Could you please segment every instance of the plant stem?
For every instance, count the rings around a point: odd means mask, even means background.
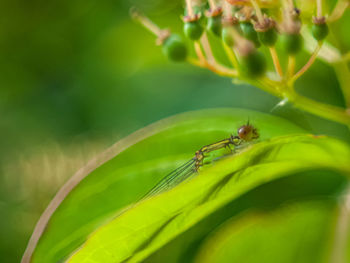
[[[335,106],[318,102],[308,98],[296,93],[292,88],[283,88],[281,82],[280,85],[282,86],[275,85],[273,86],[269,83],[263,80],[259,80],[243,79],[248,83],[261,89],[273,95],[282,99],[286,99],[298,108],[305,111],[326,119],[344,124],[350,127],[350,112],[345,109]]]
[[[260,88],[260,89],[269,93],[275,96],[280,98],[284,98],[282,94],[277,86],[272,86],[271,83],[267,83],[266,79],[252,79],[241,77],[242,79],[243,80],[253,86]]]
[[[294,75],[290,81],[293,82],[294,82],[306,72],[312,65],[315,61],[322,46],[322,43],[318,43],[318,44],[307,63]]]
[[[290,88],[288,89],[283,89],[285,92],[281,92],[282,88],[273,88],[267,83],[262,80],[255,80],[243,79],[247,82],[263,90],[272,94],[273,95],[282,99],[286,99],[300,109],[318,116],[326,119],[344,124],[350,127],[350,111],[346,111],[345,109],[338,107],[318,102],[298,94]]]
[[[349,6],[349,4],[350,4],[348,0],[338,0],[337,3],[332,12],[329,16],[327,20],[327,22],[333,22],[341,18],[346,10]]]
[[[291,78],[294,74],[295,68],[295,57],[296,56],[292,55],[288,57],[288,63],[287,72],[286,76],[287,80]]]
[[[194,13],[192,5],[191,0],[186,0],[186,4],[189,18],[190,17],[193,17],[194,15]]]
[[[316,0],[317,12],[317,17],[320,18],[322,17],[322,11],[323,13],[322,8],[322,0]]]
[[[303,110],[329,120],[345,124],[345,125],[350,126],[350,112],[347,112],[345,109],[335,106],[321,103],[308,98],[298,94],[294,92],[289,91],[285,95],[288,99],[291,102],[297,107]]]
[[[260,8],[256,1],[254,0],[250,0],[251,4],[252,4],[254,9],[255,9],[256,15],[258,19],[259,23],[263,24],[262,23],[264,22],[264,18]]]
[[[344,124],[350,127],[350,111],[339,107],[319,102],[313,100],[296,93],[291,86],[284,86],[284,82],[273,82],[269,81],[265,78],[259,79],[253,79],[244,77],[240,75],[239,77],[244,81],[265,91],[277,97],[282,99],[286,99],[300,109],[318,116],[329,120]],[[189,62],[197,66],[207,68],[216,73],[223,76],[230,77],[238,77],[238,72],[234,70],[230,69],[218,64],[213,65],[204,59],[204,62],[195,60],[189,60]],[[200,49],[199,43],[197,43],[196,50]],[[202,53],[199,57],[205,57]]]
[[[200,43],[202,46],[209,62],[217,64],[216,63],[216,61],[212,51],[211,48],[208,38],[206,33],[204,32],[200,40]]]
[[[277,73],[280,77],[282,80],[283,76],[283,71],[280,64],[277,52],[276,51],[275,47],[270,47],[269,49],[271,57],[272,57],[273,62],[275,69]]]
[[[238,75],[237,71],[226,67],[218,63],[212,61],[208,61],[203,53],[201,46],[198,42],[195,42],[195,50],[199,60],[193,59],[191,58],[187,59],[188,62],[194,65],[204,68],[206,68],[221,76],[229,77],[234,78],[238,76]]]
[[[206,59],[203,53],[201,46],[199,42],[194,42],[194,46],[196,54],[200,62],[203,64],[207,63]]]
[[[224,43],[223,42],[224,49],[232,65],[235,69],[237,69],[238,72],[240,72],[240,68],[237,57],[235,53],[232,48],[227,45]]]
[[[347,108],[350,108],[350,71],[346,61],[339,61],[341,62],[333,63],[333,66],[338,79],[340,87],[341,88]]]
[[[295,65],[295,56],[289,56],[288,61],[288,69],[284,80],[278,81],[273,81],[265,77],[258,79],[254,79],[246,77],[240,73],[240,67],[236,56],[233,50],[225,44],[223,45],[227,55],[236,70],[224,66],[218,63],[215,58],[210,47],[207,37],[205,35],[201,38],[201,42],[195,42],[195,50],[199,59],[189,59],[189,62],[197,66],[206,68],[222,76],[237,78],[238,77],[243,81],[259,88],[279,98],[289,101],[298,108],[305,111],[326,119],[344,124],[350,127],[350,110],[312,100],[299,94],[294,91],[293,86],[294,81],[302,75],[314,62],[321,48],[321,42],[316,48],[307,63],[294,75]],[[345,61],[340,61],[337,63],[333,63],[340,80],[344,95],[348,106],[350,102],[350,89],[348,89],[350,78],[349,70]],[[274,62],[277,73],[283,74],[279,61],[275,60]],[[271,56],[274,57],[275,50],[273,50]]]
[[[236,78],[238,74],[237,75],[237,71],[229,69],[225,67],[215,67],[208,63],[203,63],[197,59],[189,58],[186,60],[191,64],[199,67],[208,69],[217,74],[221,76],[233,78]]]
[[[132,8],[130,11],[132,18],[140,22],[141,25],[154,34],[154,35],[159,36],[161,35],[163,30],[161,29],[147,17],[135,8]]]
[[[289,28],[289,25],[293,24],[293,20],[291,12],[292,9],[293,11],[294,5],[293,1],[289,0],[282,0],[283,10],[283,15],[287,25],[288,25]]]
[[[215,10],[216,9],[216,5],[215,0],[208,0],[209,6],[211,10]]]
[[[326,41],[324,41],[321,49],[318,54],[319,59],[321,59],[326,62],[332,64],[338,62],[342,60],[342,56],[340,51],[333,45]],[[313,53],[317,44],[317,42],[313,37],[310,32],[306,27],[302,27],[301,32],[305,42],[305,48],[309,51],[307,52]]]

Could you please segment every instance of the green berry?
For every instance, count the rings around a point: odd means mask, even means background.
[[[213,16],[208,18],[207,27],[207,29],[213,33],[215,35],[219,37],[221,37],[222,25],[221,16],[219,15],[217,16]]]
[[[313,24],[311,29],[313,37],[318,41],[323,41],[321,40],[325,39],[329,32],[329,31],[328,27],[326,23],[321,23],[323,24]]]
[[[263,32],[258,32],[258,36],[261,43],[266,46],[274,46],[277,40],[277,38],[278,36],[276,31],[275,28],[269,28],[267,31]]]
[[[245,71],[248,76],[253,77],[258,77],[262,75],[263,75],[266,70],[266,62],[265,58],[262,53],[255,50],[255,51],[252,52],[246,55],[241,58],[242,69]]]
[[[282,46],[283,50],[289,54],[295,54],[301,50],[303,45],[303,40],[300,34],[288,34],[286,33],[281,35],[280,39]]]
[[[225,44],[231,47],[234,45],[234,40],[229,28],[225,27],[224,27],[222,31],[222,39]]]
[[[249,40],[253,42],[254,43],[256,47],[260,47],[260,43],[258,37],[258,35],[252,23],[244,21],[246,22],[240,22],[240,27],[242,31],[244,37]]]
[[[203,32],[203,28],[200,23],[199,21],[191,21],[193,22],[188,22],[184,23],[184,33],[189,39],[194,40],[194,41],[199,39],[201,36]]]
[[[187,48],[185,44],[180,36],[175,34],[172,34],[164,40],[163,45],[163,53],[171,60],[176,62],[183,61],[186,59],[187,55]]]

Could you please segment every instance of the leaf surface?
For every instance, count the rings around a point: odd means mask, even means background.
[[[296,172],[322,168],[338,171],[345,175],[349,175],[350,148],[345,144],[329,137],[317,137],[309,135],[289,135],[266,140],[251,146],[240,153],[224,159],[205,169],[195,178],[169,191],[139,203],[129,209],[93,233],[89,239],[67,262],[139,262],[191,227],[244,193],[260,185]]]
[[[224,263],[229,262],[272,262],[287,263],[328,262],[329,256],[329,246],[334,239],[334,232],[333,230],[334,218],[337,215],[335,202],[324,201],[322,202],[310,202],[299,204],[287,205],[275,211],[266,213],[248,213],[235,220],[231,220],[221,226],[213,235],[209,237],[202,247],[195,262],[208,263],[220,262]]]
[[[283,119],[273,116],[252,111],[239,109],[213,109],[190,112],[165,119],[140,130],[120,141],[80,170],[62,188],[43,215],[36,228],[27,249],[24,259],[29,260],[32,254],[32,262],[57,262],[64,259],[86,241],[87,237],[98,227],[116,213],[139,199],[163,177],[172,170],[194,156],[194,152],[204,145],[226,138],[249,120],[259,129],[262,140],[288,134],[304,132],[301,128]]]

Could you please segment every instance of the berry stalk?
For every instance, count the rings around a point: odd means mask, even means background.
[[[277,52],[276,51],[275,47],[269,47],[269,51],[272,58],[276,73],[279,75],[280,79],[284,78],[283,77],[283,71],[281,67]]]

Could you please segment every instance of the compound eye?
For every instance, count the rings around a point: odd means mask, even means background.
[[[240,127],[238,130],[238,135],[241,139],[244,135],[245,133],[244,127]]]
[[[238,135],[241,139],[246,140],[250,140],[251,134],[251,127],[247,125],[244,125],[238,129]]]

